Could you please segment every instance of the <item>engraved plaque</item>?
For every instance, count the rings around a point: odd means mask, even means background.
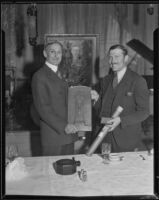
[[[74,86],[69,88],[68,97],[68,124],[72,124],[75,125],[79,132],[80,131],[91,131],[92,129],[92,115],[91,96],[91,88],[86,86]]]

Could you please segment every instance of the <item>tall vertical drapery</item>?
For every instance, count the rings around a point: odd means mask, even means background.
[[[23,72],[24,65],[29,62],[32,62],[34,58],[33,59],[33,54],[32,47],[29,43],[28,33],[27,18],[27,4],[15,4],[17,3],[11,4],[5,4],[5,3],[1,5],[1,23],[2,21],[1,27],[2,29],[5,33],[5,68],[13,68],[15,71],[15,78],[23,78],[26,76]]]
[[[159,22],[157,5],[155,5],[154,15],[148,15],[146,11],[148,4],[96,4],[57,4],[37,4],[38,18],[37,17],[38,25],[38,43],[44,43],[44,34],[99,34],[99,45],[100,71],[99,76],[102,77],[108,73],[109,69],[106,53],[111,45],[118,43],[126,45],[128,41],[134,38],[138,39],[150,48],[153,49],[153,30],[155,30]],[[31,62],[33,58],[32,48],[28,42],[27,23],[27,10],[28,4],[5,4],[1,6],[2,28],[5,31],[7,40],[6,45],[6,65],[15,67],[21,72],[18,76],[22,76],[22,70],[23,66],[27,62]],[[133,70],[143,75],[150,75],[153,73],[151,64],[147,62],[144,58],[137,56],[134,60],[131,67]],[[16,54],[17,41],[16,40],[16,27],[18,31],[18,25],[21,34],[19,38],[24,39],[24,46],[22,46],[19,58]],[[130,59],[134,57],[135,53],[132,49],[128,48],[130,56]]]

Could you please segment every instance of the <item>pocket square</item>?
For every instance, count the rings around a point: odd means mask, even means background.
[[[132,96],[134,94],[132,92],[128,92],[127,91],[126,96]]]

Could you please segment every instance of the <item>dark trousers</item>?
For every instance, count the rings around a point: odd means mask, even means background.
[[[42,147],[42,152],[43,156],[50,156],[65,155],[73,155],[74,153],[74,143],[70,143],[72,144],[67,144],[63,145],[53,146],[49,145],[45,146]]]

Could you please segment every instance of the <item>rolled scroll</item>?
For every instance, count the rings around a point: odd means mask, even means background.
[[[107,135],[109,128],[110,127],[104,126],[103,128],[94,141],[88,150],[86,154],[87,156],[91,156],[95,151],[99,145],[102,141],[105,136]],[[118,106],[116,110],[112,116],[112,118],[118,117],[123,110],[124,109],[120,106]]]

